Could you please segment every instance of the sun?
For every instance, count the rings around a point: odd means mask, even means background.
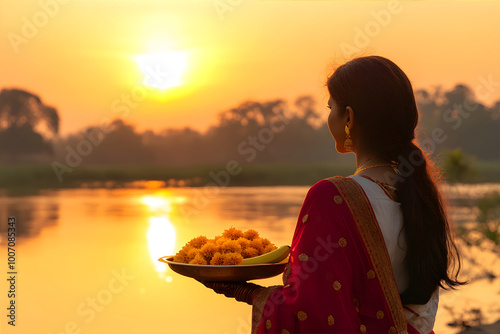
[[[188,62],[188,53],[184,51],[171,51],[167,52],[155,53],[141,55],[134,57],[137,63],[144,76],[143,84],[147,86],[157,88],[163,90],[173,87],[179,86],[183,84],[183,75],[186,70]]]

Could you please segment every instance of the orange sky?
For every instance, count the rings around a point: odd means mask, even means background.
[[[59,110],[63,135],[117,116],[135,124],[139,130],[189,126],[202,130],[215,123],[217,113],[237,105],[247,99],[263,100],[282,97],[291,100],[302,93],[316,96],[321,107],[327,100],[324,82],[332,63],[340,63],[350,55],[340,47],[348,45],[359,50],[360,55],[377,54],[388,57],[402,67],[417,89],[440,85],[449,88],[457,82],[465,83],[478,90],[487,102],[500,99],[500,2],[491,1],[344,1],[170,0],[146,1],[51,0],[29,1],[0,0],[0,88],[22,88],[38,94],[45,103],[55,106]],[[168,57],[172,54],[182,55],[186,64],[178,86],[162,90],[145,86],[145,76],[136,60],[139,55],[158,54],[167,55],[167,63],[150,65],[168,76],[169,70],[160,66],[180,67],[180,63]],[[489,79],[499,84],[487,90],[481,84]],[[369,34],[363,40],[360,32]]]

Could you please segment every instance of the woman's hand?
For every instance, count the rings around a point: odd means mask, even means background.
[[[229,298],[234,298],[238,301],[245,302],[250,305],[252,305],[253,296],[260,290],[264,288],[262,286],[251,283],[243,282],[221,281],[198,281],[212,290],[219,294],[223,294]]]
[[[235,292],[236,288],[248,283],[244,282],[222,281],[203,281],[199,280],[200,283],[213,290],[217,293],[219,294],[223,294],[227,297],[230,298],[234,298],[235,296]]]

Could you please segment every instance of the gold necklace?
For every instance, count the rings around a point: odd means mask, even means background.
[[[365,163],[374,158],[374,156],[371,156],[365,160],[358,165],[357,169],[361,168]]]
[[[390,163],[384,162],[386,163],[379,163],[362,168],[357,168],[354,174],[357,174],[365,170],[372,168],[385,166],[389,167],[393,167],[394,169],[394,163]]]

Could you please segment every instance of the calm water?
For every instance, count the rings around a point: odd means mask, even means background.
[[[252,188],[200,189],[86,189],[43,191],[33,195],[0,194],[1,268],[1,333],[40,333],[44,334],[95,333],[105,334],[124,333],[249,333],[251,307],[216,294],[196,281],[176,274],[156,260],[162,256],[172,254],[192,238],[201,235],[213,237],[232,225],[243,230],[254,228],[277,245],[290,244],[299,210],[308,187],[259,187]],[[7,266],[6,242],[7,216],[17,217],[16,266],[16,327],[7,325]],[[281,276],[254,282],[267,286],[281,283]],[[456,208],[457,216],[466,217],[470,210]],[[474,192],[461,189],[468,195]]]

